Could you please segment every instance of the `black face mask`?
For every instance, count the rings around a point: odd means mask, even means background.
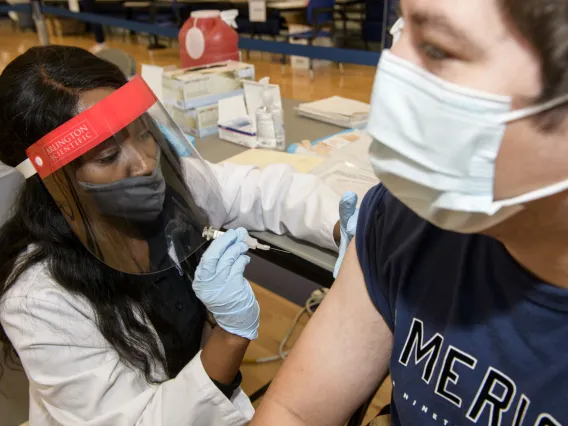
[[[152,222],[159,216],[163,209],[166,189],[166,184],[162,173],[158,156],[155,167],[151,175],[130,177],[107,184],[94,184],[79,182],[82,188],[93,197],[100,211],[104,215],[123,219],[135,222]]]

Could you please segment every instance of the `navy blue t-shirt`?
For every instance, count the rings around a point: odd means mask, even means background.
[[[452,425],[568,426],[568,292],[540,281],[519,265],[499,242],[491,238],[478,235],[464,235],[442,230],[421,219],[379,185],[368,193],[362,204],[356,236],[357,251],[370,297],[394,334],[394,345],[389,369],[393,382],[393,424],[407,426]]]

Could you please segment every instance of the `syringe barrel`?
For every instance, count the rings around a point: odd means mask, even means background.
[[[250,249],[255,250],[257,249],[266,251],[270,250],[270,246],[261,244],[260,245],[257,239],[250,236],[246,236],[248,237],[244,240]],[[225,233],[222,231],[216,230],[212,227],[205,227],[202,236],[208,240],[208,241],[217,239]]]
[[[215,229],[211,226],[212,227],[205,227],[203,231],[202,235],[207,241],[214,240],[220,236],[224,234],[224,232]]]

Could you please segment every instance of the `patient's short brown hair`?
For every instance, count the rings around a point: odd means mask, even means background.
[[[534,102],[544,102],[568,93],[568,0],[498,0],[503,11],[522,35],[534,48],[541,62],[541,76],[542,90],[540,96]],[[561,108],[557,108],[546,114],[541,115],[542,123],[545,128],[551,128],[565,118],[567,110],[568,104]]]

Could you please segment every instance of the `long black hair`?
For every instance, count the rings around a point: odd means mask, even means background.
[[[51,277],[69,292],[83,296],[89,301],[95,313],[97,324],[103,336],[117,352],[123,362],[143,372],[149,382],[157,381],[152,373],[156,362],[166,366],[167,362],[150,327],[143,318],[154,310],[148,288],[152,283],[144,277],[119,272],[107,266],[91,255],[74,233],[37,175],[28,179],[19,196],[10,220],[0,230],[0,300],[25,270],[40,262],[46,262]],[[117,67],[79,48],[61,46],[32,48],[9,64],[0,76],[0,161],[13,167],[26,159],[25,150],[40,138],[76,115],[80,94],[99,88],[117,89],[128,82]],[[4,363],[17,356],[4,330],[0,326],[0,340],[4,348]],[[23,261],[19,260],[28,249]]]

